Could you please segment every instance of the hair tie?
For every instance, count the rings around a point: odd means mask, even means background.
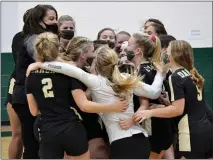
[[[157,37],[153,36],[151,38],[153,42],[156,42],[156,38]]]
[[[194,66],[191,70],[190,68],[190,73],[193,73],[194,72],[196,68]]]
[[[60,48],[60,52],[62,52],[66,54],[67,51],[66,50],[63,46],[60,46],[59,50]]]
[[[114,67],[118,64],[114,64],[112,66]]]

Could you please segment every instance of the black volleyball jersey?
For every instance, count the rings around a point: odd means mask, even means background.
[[[178,127],[178,132],[181,133],[185,132],[187,129],[187,132],[194,133],[204,132],[206,128],[208,130],[205,126],[211,126],[210,122],[207,117],[207,113],[206,104],[204,96],[204,90],[200,90],[196,84],[193,81],[188,70],[187,70],[183,68],[176,70],[169,78],[169,95],[171,102],[185,98],[185,102],[184,111],[182,115],[176,118],[175,119],[176,126]]]
[[[41,139],[45,141],[50,140],[54,136],[58,134],[67,128],[72,127],[75,123],[79,121],[79,116],[75,109],[77,106],[73,98],[71,91],[77,89],[84,89],[84,85],[79,81],[73,78],[57,73],[41,69],[33,71],[26,80],[26,94],[33,94],[36,100],[38,108],[41,113],[41,120],[40,125]]]
[[[150,62],[146,62],[148,63],[142,63],[140,66],[139,72],[138,72],[140,76],[144,76],[143,77],[142,81],[147,84],[151,85],[154,81],[155,76],[157,72],[154,67]],[[138,96],[133,95],[135,96],[133,97],[134,103],[134,110],[137,111],[137,110],[140,106],[140,102],[139,101]],[[162,90],[167,90],[167,82],[168,81],[164,80],[162,88]],[[156,100],[149,100],[150,103],[159,104],[161,103],[159,102],[157,98]]]
[[[27,101],[25,91],[25,83],[26,73],[27,69],[30,64],[35,62],[34,57],[35,59],[34,43],[36,36],[37,35],[31,35],[33,36],[25,37],[24,37],[23,41],[21,44],[20,48],[20,52],[17,56],[15,72],[16,72],[15,83],[12,97],[13,101],[13,104],[17,104],[15,103],[22,104],[27,104]]]
[[[24,38],[23,34],[21,33],[23,32],[18,32],[13,38],[12,43],[12,47],[11,45],[12,51],[12,52],[14,63],[16,63],[17,59],[18,56],[21,50]]]
[[[22,46],[24,37],[22,33],[23,32],[18,32],[13,38],[12,43],[12,47],[11,45],[12,50],[12,54],[14,62],[15,65],[14,70],[12,74],[12,78],[15,78],[16,72],[15,70],[16,66],[17,58],[21,51]]]

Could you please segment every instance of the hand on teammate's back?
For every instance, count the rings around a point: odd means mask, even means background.
[[[112,103],[112,107],[114,108],[114,112],[125,112],[129,105],[129,104],[128,100],[121,100],[120,99],[116,100],[116,101]]]
[[[152,111],[150,110],[141,110],[137,111],[134,115],[134,118],[135,122],[141,123],[146,119],[148,119],[152,117]]]
[[[160,103],[166,106],[169,106],[171,104],[169,99],[168,92],[162,92],[159,98],[157,99],[161,102]]]
[[[128,119],[124,118],[122,119],[120,119],[120,128],[124,130],[126,130],[132,127],[132,124],[133,126],[135,122],[134,122],[133,118],[126,118]]]
[[[39,69],[39,66],[43,63],[39,62],[35,62],[37,63],[33,63],[29,65],[26,73],[26,77],[28,77],[32,71]]]

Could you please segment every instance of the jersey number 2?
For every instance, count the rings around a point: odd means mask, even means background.
[[[50,78],[43,78],[45,79],[41,79],[43,80],[41,81],[43,85],[44,85],[42,89],[44,94],[45,99],[46,98],[50,98],[54,97],[54,94],[52,90],[51,92],[52,86],[53,88],[52,81]]]

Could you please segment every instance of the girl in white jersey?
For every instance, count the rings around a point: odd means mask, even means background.
[[[99,113],[106,127],[109,138],[111,145],[111,158],[115,159],[122,158],[126,159],[130,158],[149,159],[150,149],[147,132],[138,124],[133,125],[132,127],[126,130],[121,130],[119,123],[121,118],[128,118],[132,117],[134,113],[133,104],[132,93],[137,94],[135,95],[146,97],[151,99],[155,99],[160,95],[162,83],[164,78],[160,72],[157,73],[154,81],[151,86],[139,81],[141,79],[135,75],[130,76],[120,74],[117,64],[118,63],[118,59],[117,55],[114,50],[113,50],[108,47],[104,46],[99,48],[96,52],[97,54],[95,59],[96,65],[96,69],[99,75],[95,75],[84,72],[83,70],[72,65],[60,62],[52,62],[38,63],[30,65],[27,72],[27,76],[33,70],[40,68],[64,74],[72,77],[77,79],[81,81],[91,90],[92,96],[93,101],[101,103],[109,103],[113,101],[119,97],[124,97],[125,99],[129,99],[129,106],[125,113],[117,113],[113,112],[109,113]]]

